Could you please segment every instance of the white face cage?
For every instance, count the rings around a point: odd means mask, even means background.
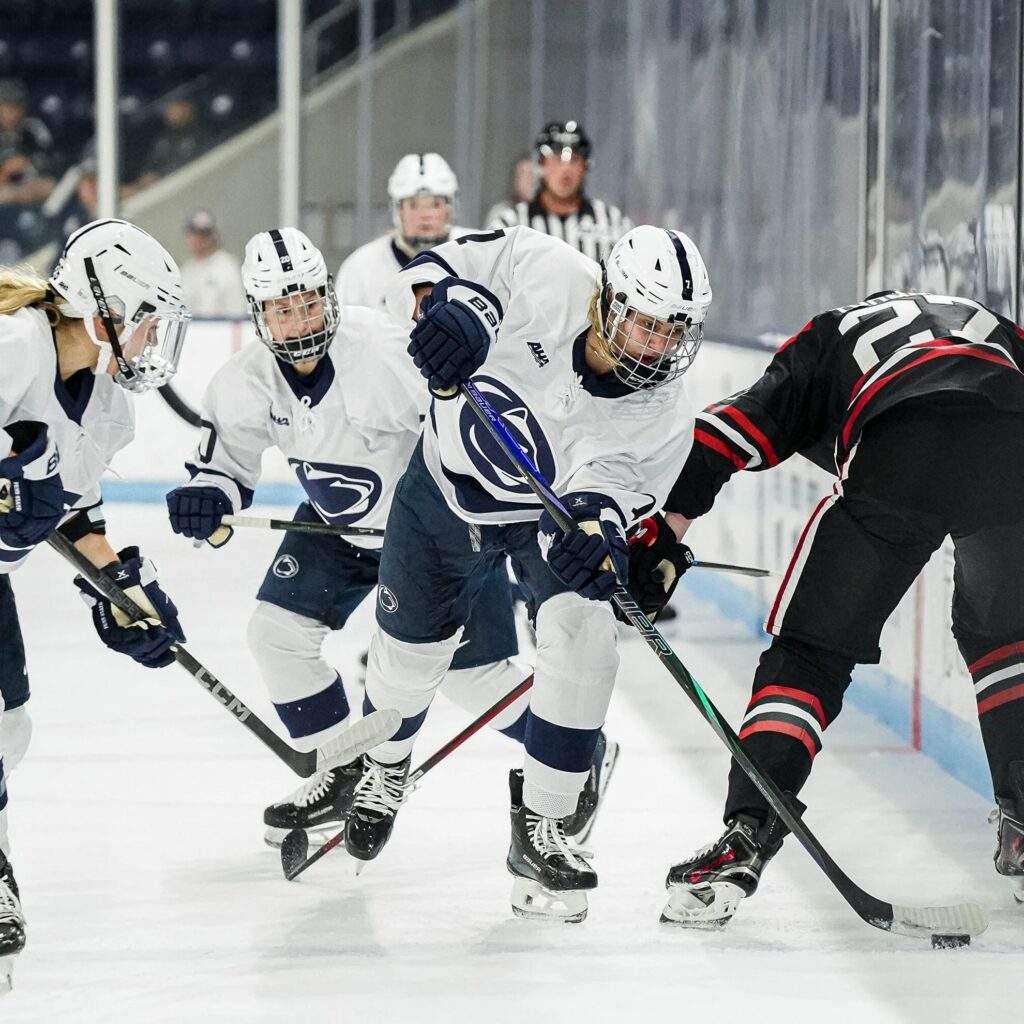
[[[314,289],[292,292],[275,299],[258,300],[249,295],[251,313],[258,337],[283,363],[294,364],[320,359],[328,350],[336,333],[339,319],[339,307],[332,277],[328,275],[327,284]]]
[[[106,326],[97,332],[93,318],[85,318],[86,329],[95,344],[103,351],[113,352],[118,365],[114,381],[130,392],[139,393],[168,384],[177,372],[182,347],[192,315],[183,306],[180,310],[156,312],[144,302],[131,321],[125,322],[123,302],[116,297],[105,297],[111,323],[115,330],[118,351],[111,345]],[[104,369],[102,353],[97,370]]]
[[[703,323],[693,323],[691,317],[685,314],[675,314],[666,320],[649,316],[626,304],[626,293],[618,292],[607,304],[603,326],[603,339],[617,379],[634,390],[650,390],[674,380],[687,371],[695,359],[703,338]]]

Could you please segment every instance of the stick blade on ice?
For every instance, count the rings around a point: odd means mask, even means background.
[[[395,709],[382,709],[374,711],[360,719],[317,750],[317,760],[316,767],[318,771],[328,770],[349,763],[357,757],[390,738],[401,726],[401,714]]]
[[[927,907],[910,907],[893,905],[893,918],[890,930],[894,933],[913,937],[930,938],[934,935],[952,934],[974,936],[981,935],[988,926],[987,915],[981,906],[971,901],[955,905]]]

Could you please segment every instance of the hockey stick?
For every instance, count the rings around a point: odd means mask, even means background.
[[[372,712],[320,748],[307,752],[295,750],[261,720],[182,645],[171,647],[176,661],[206,689],[239,722],[259,739],[281,760],[302,778],[347,763],[390,737],[401,726],[400,713],[392,708]],[[46,541],[84,576],[94,588],[133,619],[145,618],[146,614],[112,579],[96,567],[65,537],[58,532],[53,532]]]
[[[761,568],[736,565],[734,564],[695,560],[690,567],[720,571],[760,578],[778,576],[777,572]]]
[[[410,775],[405,784],[405,789],[411,789],[434,767],[531,688],[533,684],[532,674],[487,710],[429,757]],[[287,880],[292,881],[318,860],[344,841],[345,831],[344,826],[312,855],[308,855],[308,837],[304,829],[294,829],[285,836],[280,850],[282,867]]]
[[[384,530],[376,528],[336,526],[318,522],[299,522],[287,520],[236,515],[224,515],[221,521],[224,526],[236,528],[253,528],[292,532],[339,536],[362,536],[380,538],[384,537]]]
[[[926,907],[909,907],[888,903],[864,891],[845,874],[806,825],[789,798],[746,752],[735,733],[665,639],[644,614],[626,589],[619,586],[611,599],[635,628],[726,746],[737,763],[855,912],[870,926],[899,934],[935,940],[950,936],[973,936],[984,931],[988,923],[984,910],[975,903]],[[527,454],[523,452],[502,421],[472,380],[466,380],[459,389],[470,407],[562,530],[568,532],[578,528],[576,523]]]

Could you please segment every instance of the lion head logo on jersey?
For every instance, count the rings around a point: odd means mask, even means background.
[[[315,508],[329,523],[346,524],[355,523],[373,509],[380,499],[383,488],[380,476],[367,467],[289,459],[301,485]]]
[[[538,421],[522,399],[505,384],[490,377],[476,375],[473,379],[478,388],[504,422],[507,428],[527,456],[548,480],[556,478],[556,467],[552,450]],[[468,404],[460,411],[459,428],[465,449],[479,475],[495,488],[513,495],[531,495],[531,489],[522,479],[516,467],[481,423]]]

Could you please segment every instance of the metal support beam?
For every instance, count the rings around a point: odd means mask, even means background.
[[[98,184],[98,216],[104,218],[117,216],[119,207],[119,117],[118,106],[119,62],[118,43],[119,39],[118,0],[96,0],[94,10],[95,91],[96,149]]]
[[[360,0],[359,55],[360,79],[357,110],[357,154],[355,240],[360,244],[370,237],[372,230],[373,168],[372,153],[374,141],[373,118],[373,78],[374,0]]]
[[[300,226],[301,162],[302,25],[303,19],[303,0],[278,0],[278,106],[280,150],[279,155],[280,186],[279,207],[279,223],[283,226]]]

